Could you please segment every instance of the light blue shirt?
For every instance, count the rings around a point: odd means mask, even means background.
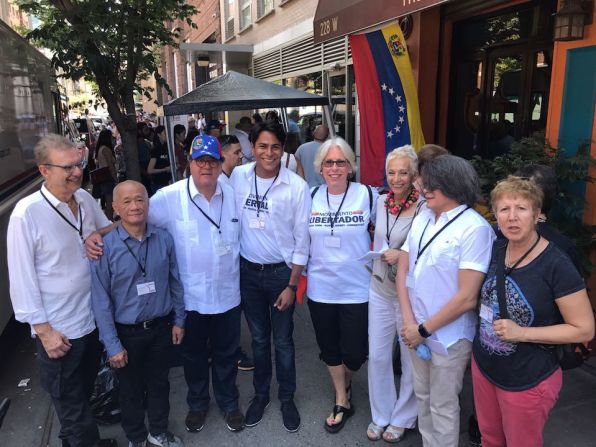
[[[110,357],[122,351],[123,347],[118,338],[115,323],[126,324],[134,324],[168,315],[173,309],[175,313],[174,325],[184,327],[185,315],[183,286],[180,280],[172,238],[167,231],[148,225],[145,235],[141,241],[131,237],[123,227],[119,226],[104,237],[103,257],[91,263],[91,275],[92,283],[91,296],[93,309],[100,336]],[[137,286],[153,282],[155,286],[155,292],[139,294]],[[145,271],[145,277],[142,272],[141,265]]]

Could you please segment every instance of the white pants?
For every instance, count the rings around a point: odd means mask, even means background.
[[[416,396],[418,412],[418,425],[423,441],[424,447],[457,447],[459,442],[460,414],[459,396],[463,385],[463,377],[470,360],[472,344],[469,340],[461,339],[456,343],[448,348],[448,356],[433,353],[431,360],[427,361],[418,358],[414,350],[410,350],[410,355],[412,360],[414,388]]]
[[[385,298],[371,290],[369,294],[369,349],[368,372],[369,397],[372,416],[372,421],[377,425],[384,427],[390,424],[397,427],[408,428],[414,428],[417,416],[416,403],[412,382],[412,369],[408,348],[400,341],[400,346],[402,371],[399,388],[399,399],[397,395],[392,360],[393,342],[401,327],[402,320],[397,297],[390,299]]]

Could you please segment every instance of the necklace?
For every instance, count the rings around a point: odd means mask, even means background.
[[[404,209],[408,209],[418,201],[419,195],[419,191],[413,187],[407,196],[407,197],[398,201],[395,200],[395,193],[391,190],[389,191],[385,200],[384,205],[388,212],[393,215],[398,215]]]

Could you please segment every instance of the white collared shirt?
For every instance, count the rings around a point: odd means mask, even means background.
[[[450,221],[467,207],[462,205],[440,215],[435,222],[435,213],[425,206],[414,220],[409,235],[401,249],[409,253],[408,292],[414,315],[418,323],[422,323],[437,313],[458,292],[458,273],[462,268],[487,273],[491,258],[491,250],[495,235],[488,222],[473,209],[468,209],[438,235],[424,251],[416,263],[419,250]],[[452,322],[440,328],[433,333],[432,338],[448,348],[462,338],[472,341],[475,333],[477,320],[476,312],[468,311]]]
[[[281,165],[278,178],[273,184],[266,197],[268,213],[260,213],[265,225],[263,229],[243,225],[241,231],[241,247],[251,247],[250,242],[247,244],[257,231],[273,232],[274,238],[286,264],[291,268],[293,264],[305,266],[308,260],[310,242],[308,229],[311,201],[308,186],[304,180]],[[255,208],[249,202],[254,202],[250,195],[255,193],[254,189],[255,177],[255,162],[234,168],[231,178],[235,193],[237,208],[242,221],[245,213],[256,216]],[[257,259],[258,253],[246,252],[241,251],[241,255],[250,260]],[[263,195],[266,191],[259,191],[259,195]]]
[[[85,255],[83,242],[76,229],[70,226],[56,211],[60,212],[74,227],[79,228],[82,220],[82,235],[83,239],[98,229],[108,226],[110,223],[91,194],[82,189],[75,191],[74,198],[81,211],[80,216],[75,217],[68,205],[55,197],[43,185],[40,190],[18,201],[11,215],[7,233],[7,255],[10,283],[10,293],[16,320],[33,325],[47,323],[70,339],[81,338],[96,329],[92,312],[90,294],[91,284],[89,263]]]
[[[229,177],[222,171],[218,178],[218,180],[222,183],[226,184],[231,187],[232,185]]]
[[[232,133],[237,137],[241,146],[243,155],[243,164],[247,164],[255,160],[252,151],[252,145],[249,139],[248,133],[240,129],[235,129]]]
[[[214,195],[209,202],[197,189],[191,176],[159,190],[150,200],[149,215],[149,223],[166,229],[172,236],[175,243],[178,266],[184,289],[184,298],[186,310],[209,314],[223,313],[240,304],[239,273],[239,243],[240,225],[236,209],[233,189],[219,180]],[[218,230],[189,199],[189,191],[193,201],[217,224],[221,213],[220,234]]]

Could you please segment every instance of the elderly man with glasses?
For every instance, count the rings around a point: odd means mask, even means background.
[[[7,255],[10,283],[10,292],[16,320],[29,324],[36,339],[41,385],[51,396],[61,427],[59,435],[63,445],[73,447],[105,446],[116,445],[114,440],[101,440],[88,402],[99,365],[101,348],[91,306],[91,281],[89,265],[85,258],[84,239],[100,228],[99,234],[105,234],[113,227],[93,197],[81,187],[83,172],[87,164],[86,153],[68,140],[58,135],[48,135],[38,142],[34,150],[38,168],[45,181],[41,189],[19,201],[10,218],[7,236]]]

